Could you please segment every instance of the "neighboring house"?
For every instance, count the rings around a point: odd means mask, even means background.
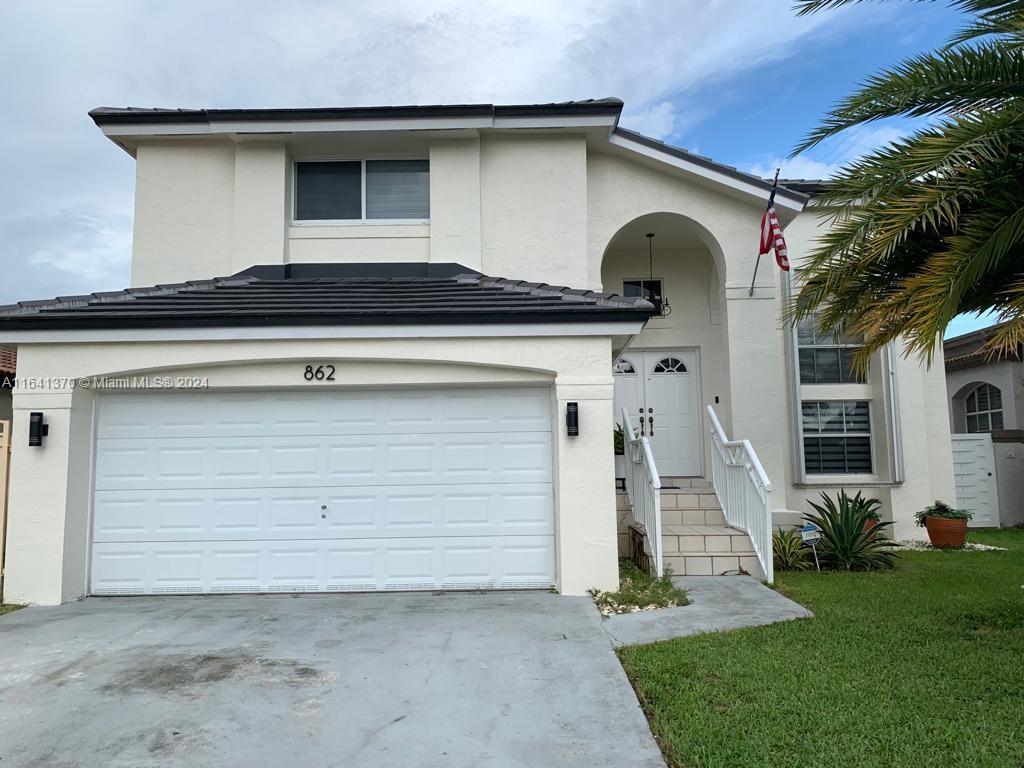
[[[973,526],[994,525],[1010,526],[1024,524],[1024,349],[1018,349],[1015,354],[992,357],[983,348],[995,326],[945,340],[944,349],[950,424],[953,433],[958,503],[974,512]]]
[[[854,339],[821,338],[783,325],[784,275],[766,258],[749,291],[768,182],[617,126],[623,103],[608,99],[554,104],[243,110],[97,109],[90,114],[103,132],[137,162],[131,290],[25,303],[0,310],[0,342],[19,345],[19,382],[43,382],[17,389],[6,599],[45,603],[103,594],[557,587],[565,595],[616,587],[618,543],[611,437],[624,407],[649,437],[665,487],[665,531],[651,530],[651,546],[678,572],[702,573],[737,568],[770,573],[769,525],[795,522],[818,493],[860,488],[881,499],[899,537],[913,533],[913,511],[954,491],[942,372],[889,353],[877,356],[863,381],[847,368]],[[817,183],[798,182],[778,189],[776,207],[796,262],[810,248],[822,222],[801,212]],[[734,476],[734,499],[717,479],[729,519],[744,521],[747,532],[724,528],[711,482],[713,465]],[[749,455],[723,466],[723,435],[751,442],[765,473]],[[27,447],[30,413],[41,413],[50,428],[41,447]],[[634,487],[634,503],[650,513],[650,483]],[[724,428],[713,437],[710,405]]]

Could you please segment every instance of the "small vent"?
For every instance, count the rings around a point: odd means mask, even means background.
[[[410,582],[408,583],[390,583],[385,586],[386,591],[432,591],[438,588],[436,582]]]
[[[92,595],[106,595],[110,596],[123,595],[136,595],[145,594],[145,589],[142,587],[102,587],[92,589]]]
[[[362,592],[377,591],[376,585],[364,583],[335,583],[325,585],[324,591],[335,592]]]
[[[264,590],[269,593],[281,593],[304,592],[317,592],[321,591],[320,585],[316,584],[299,584],[295,585],[270,585]]]
[[[441,584],[441,589],[446,590],[471,590],[494,589],[495,585],[493,581],[489,580],[483,580],[479,581],[446,581]]]
[[[261,591],[260,587],[257,585],[214,585],[210,590],[211,593],[257,593]]]
[[[152,589],[153,594],[198,594],[202,592],[201,586],[195,585],[188,586],[184,585],[178,586],[156,586]]]
[[[533,579],[502,579],[500,583],[500,588],[507,589],[548,589],[551,585],[551,580]]]

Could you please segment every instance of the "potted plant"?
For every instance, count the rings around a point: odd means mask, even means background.
[[[613,431],[613,440],[615,459],[615,477],[618,479],[625,479],[624,444],[624,430],[621,424],[615,424]]]
[[[966,510],[954,508],[937,499],[934,504],[916,513],[915,517],[918,526],[926,528],[932,546],[939,548],[963,548],[966,539],[967,523],[972,517],[972,513]]]
[[[864,532],[869,532],[878,525],[881,521],[879,510],[881,504],[879,500],[875,499],[866,500],[865,507],[866,517],[863,528]]]

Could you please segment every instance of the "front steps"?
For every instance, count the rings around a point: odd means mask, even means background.
[[[664,567],[674,575],[718,575],[745,571],[755,578],[764,580],[764,574],[747,532],[728,525],[716,496],[708,481],[700,478],[663,478],[661,500],[662,528],[662,550]],[[618,492],[617,505],[619,510],[620,552],[628,551],[628,527],[632,519],[628,509],[628,500],[624,492]]]

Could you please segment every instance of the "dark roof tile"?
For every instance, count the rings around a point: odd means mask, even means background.
[[[481,275],[458,265],[308,265],[257,266],[235,276],[31,302],[0,307],[0,330],[256,326],[278,325],[455,324],[477,323],[596,322],[611,320],[645,320],[655,312],[652,304],[642,299]]]

